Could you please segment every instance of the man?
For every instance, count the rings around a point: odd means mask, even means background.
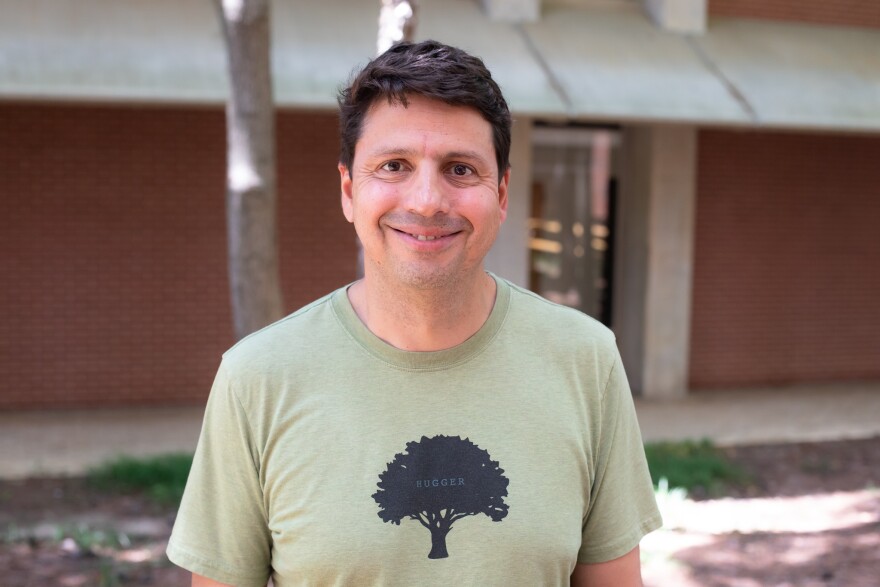
[[[396,46],[367,65],[340,96],[342,148],[340,169],[343,211],[364,244],[364,277],[240,342],[224,355],[208,404],[199,447],[168,550],[169,559],[193,572],[193,585],[265,586],[270,575],[277,587],[300,585],[388,586],[437,585],[579,585],[623,587],[641,585],[638,544],[642,536],[660,525],[628,386],[611,332],[592,319],[544,300],[485,272],[482,263],[506,215],[509,179],[510,115],[502,94],[481,61],[457,49],[431,41]]]

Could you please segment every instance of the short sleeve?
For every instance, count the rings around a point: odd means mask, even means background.
[[[637,546],[643,536],[661,526],[662,520],[656,504],[632,397],[620,358],[615,349],[615,359],[602,398],[600,428],[595,471],[587,513],[583,524],[582,543],[578,556],[578,563],[595,563],[609,561],[624,555]]]
[[[245,411],[234,391],[225,368],[221,363],[209,397],[197,450],[167,550],[168,558],[174,563],[190,571],[217,581],[240,587],[265,587],[270,573],[271,541],[259,473],[259,455]]]

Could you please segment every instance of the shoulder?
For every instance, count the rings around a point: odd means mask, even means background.
[[[510,305],[504,329],[507,334],[506,339],[517,355],[527,354],[541,357],[543,362],[563,372],[589,373],[599,387],[605,381],[620,358],[614,333],[599,321],[575,309],[557,304],[521,287],[509,283],[510,293]]]
[[[579,346],[592,345],[616,349],[616,341],[614,333],[599,321],[575,309],[552,302],[531,291],[507,282],[511,291],[510,312],[510,320],[527,328],[539,335],[542,343]]]
[[[334,295],[344,292],[344,288],[335,291],[305,306],[283,318],[243,338],[223,354],[223,366],[232,377],[243,374],[266,373],[307,353],[322,341],[337,334],[339,326],[331,303]]]

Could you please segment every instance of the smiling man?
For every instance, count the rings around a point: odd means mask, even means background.
[[[458,49],[431,41],[398,45],[368,64],[340,95],[342,209],[364,244],[364,277],[241,341],[224,355],[209,400],[194,464],[168,550],[171,560],[193,572],[193,585],[265,586],[271,576],[275,586],[562,585],[631,587],[641,585],[638,545],[642,536],[660,525],[629,390],[612,333],[590,317],[551,303],[484,271],[483,262],[507,213],[511,117],[505,100],[482,61]]]
[[[352,161],[340,164],[343,212],[348,220],[353,223],[364,247],[365,278],[351,286],[348,294],[355,311],[374,334],[398,348],[415,351],[432,351],[452,347],[473,335],[484,323],[495,301],[495,280],[483,271],[482,263],[506,214],[509,169],[497,166],[490,127],[477,110],[449,104],[418,95],[402,95],[393,103],[383,97],[371,104],[365,115]]]

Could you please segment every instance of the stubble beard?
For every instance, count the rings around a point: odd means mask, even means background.
[[[427,258],[420,261],[395,260],[392,267],[377,266],[377,270],[383,274],[383,279],[390,286],[395,284],[425,293],[431,291],[438,293],[452,289],[464,279],[466,279],[466,268],[456,269],[457,262],[451,265],[440,265]]]
[[[424,253],[413,259],[396,258],[392,255],[386,256],[387,265],[383,266],[382,262],[376,262],[374,266],[388,286],[398,285],[422,292],[434,291],[438,293],[455,290],[457,285],[467,278],[471,270],[464,266],[464,258],[452,258],[443,263],[438,261],[433,253]],[[406,212],[390,212],[380,219],[380,226],[415,226],[445,232],[464,232],[466,239],[472,232],[472,225],[467,220],[440,215],[428,218]],[[466,255],[466,251],[457,253],[462,256]]]

